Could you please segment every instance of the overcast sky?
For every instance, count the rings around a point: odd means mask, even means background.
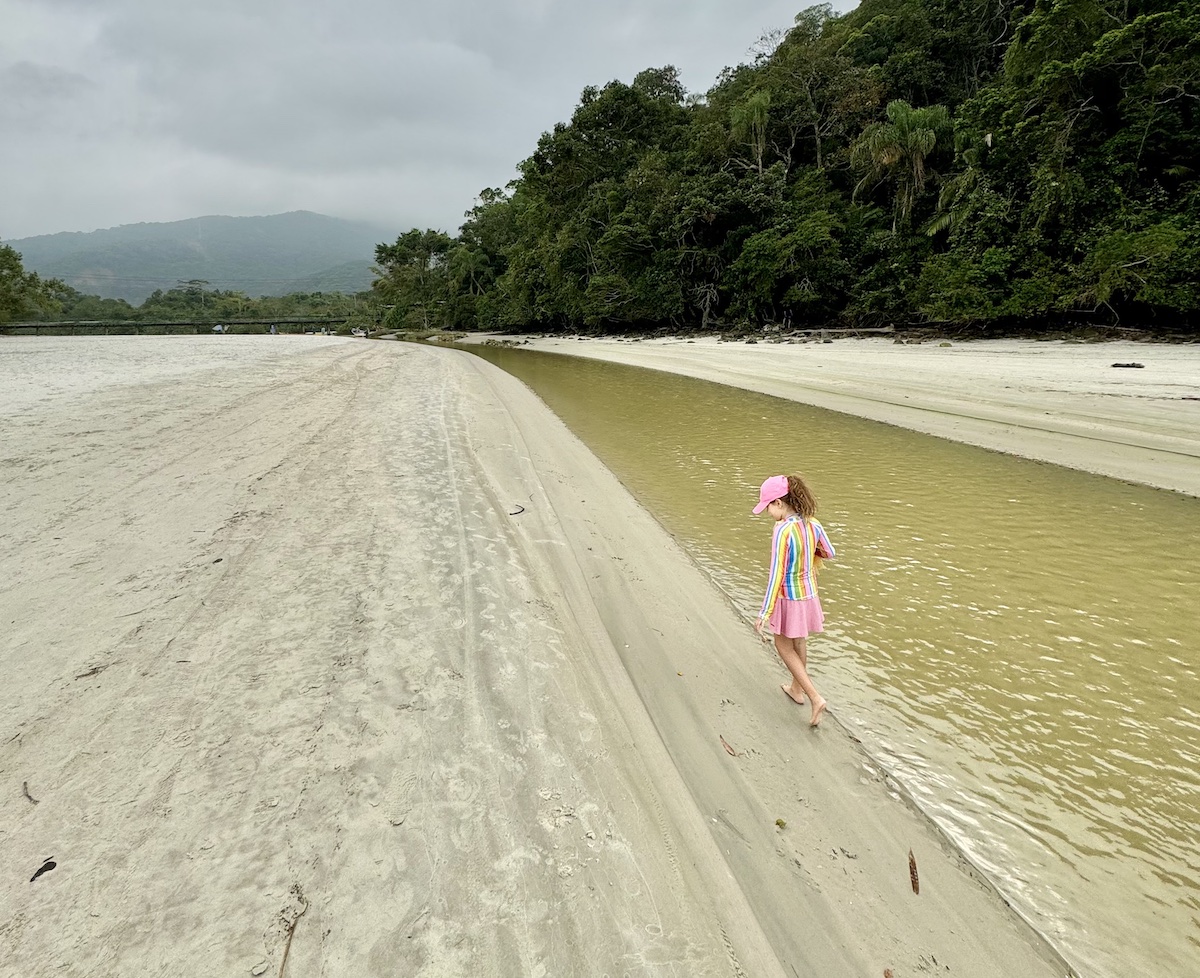
[[[542,132],[568,119],[585,85],[630,80],[642,68],[674,64],[691,92],[709,89],[722,67],[751,59],[750,48],[767,29],[789,27],[806,0],[611,0],[569,3],[564,0],[197,0],[0,0],[0,239],[211,215],[260,215],[302,209],[371,222],[395,233],[420,225],[455,231],[481,188],[507,184]],[[835,10],[848,10],[856,0],[835,0]]]

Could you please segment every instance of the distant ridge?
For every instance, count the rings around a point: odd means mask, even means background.
[[[138,304],[157,289],[168,289],[183,281],[202,279],[215,289],[242,291],[250,296],[281,295],[296,291],[361,291],[370,287],[375,244],[394,238],[396,233],[363,222],[354,222],[306,211],[259,217],[208,216],[167,223],[139,223],[90,232],[68,232],[4,241],[22,254],[24,267],[45,277],[57,277],[81,292]]]
[[[281,294],[306,293],[322,292],[326,293],[339,292],[348,294],[368,290],[374,278],[372,271],[373,261],[349,261],[293,280],[287,284]]]

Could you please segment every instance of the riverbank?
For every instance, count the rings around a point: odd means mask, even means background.
[[[0,885],[0,943],[16,971],[122,972],[170,965],[179,975],[444,972],[597,975],[611,972],[772,975],[917,973],[1063,975],[1063,965],[952,852],[830,717],[815,734],[778,690],[780,666],[673,541],[523,384],[466,353],[407,345],[286,339],[253,362],[39,400],[6,421],[0,612],[10,624],[2,642],[0,860],[18,870]],[[919,868],[919,896],[909,879],[909,850]]]
[[[888,339],[840,339],[830,343],[720,342],[716,337],[644,340],[494,336],[494,340],[519,343],[530,349],[595,358],[677,373],[786,398],[1002,452],[1192,495],[1200,495],[1200,345],[1172,345],[1116,341],[1097,343],[1020,340],[991,340],[903,345]]]

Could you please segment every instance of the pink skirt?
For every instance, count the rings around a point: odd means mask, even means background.
[[[804,600],[792,600],[780,596],[776,601],[769,623],[772,633],[790,638],[806,637],[811,633],[823,632],[823,623],[824,617],[819,598],[815,596]]]

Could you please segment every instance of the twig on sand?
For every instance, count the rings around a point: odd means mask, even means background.
[[[915,856],[910,848],[908,855],[910,880],[913,892],[919,895],[919,880]]]
[[[23,792],[25,797],[32,803],[36,805],[40,803],[38,799],[33,798],[29,791],[28,782],[24,780],[23,785]]]
[[[525,507],[518,505],[515,511],[509,513],[508,515],[513,516],[519,515],[525,512]]]
[[[75,679],[89,678],[97,675],[121,660],[117,660],[113,662],[100,664],[92,667],[84,673],[76,675]]]
[[[305,899],[298,885],[293,889],[298,898],[303,902],[303,906],[293,917],[289,925],[288,930],[286,943],[279,974],[279,978],[283,978],[286,968],[292,942],[298,921],[305,913],[309,906],[309,902]]]
[[[728,754],[735,757],[739,756],[738,752],[728,743],[722,735],[718,736],[724,748]]]

